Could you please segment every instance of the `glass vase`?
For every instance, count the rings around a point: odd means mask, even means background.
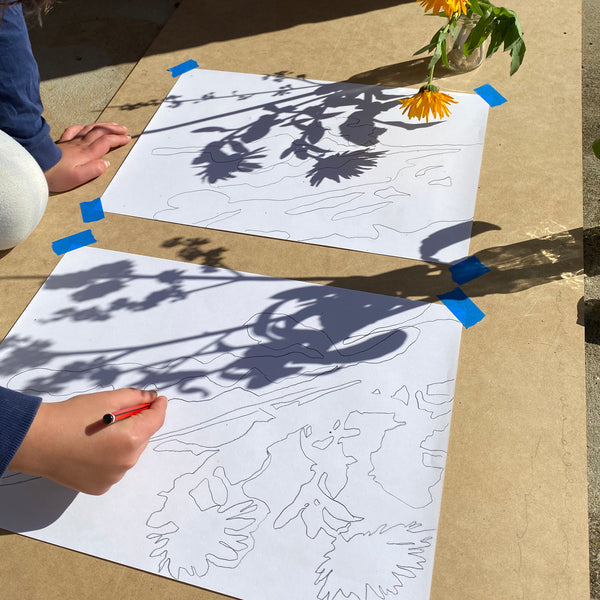
[[[458,26],[458,30],[455,40],[451,34],[447,37],[447,53],[448,65],[450,69],[456,72],[466,72],[471,71],[477,68],[484,62],[488,44],[487,40],[480,46],[474,49],[470,56],[465,56],[463,50],[463,46],[479,19],[479,16],[471,17],[460,16],[457,21]]]

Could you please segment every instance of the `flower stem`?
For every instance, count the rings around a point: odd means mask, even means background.
[[[435,65],[429,69],[429,70],[427,86],[431,86],[432,84]]]

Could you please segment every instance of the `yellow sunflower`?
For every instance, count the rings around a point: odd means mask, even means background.
[[[449,95],[440,91],[436,86],[430,85],[425,85],[416,94],[408,98],[398,100],[402,105],[402,114],[408,113],[409,119],[416,118],[420,120],[425,118],[427,123],[431,114],[435,118],[441,118],[450,116],[449,104],[458,103]]]
[[[449,19],[454,13],[463,14],[467,14],[467,8],[470,4],[468,0],[417,0],[421,6],[423,6],[426,12],[432,10],[433,14],[439,14],[442,10]]]

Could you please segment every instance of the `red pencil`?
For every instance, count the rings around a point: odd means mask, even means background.
[[[103,422],[106,424],[111,424],[119,420],[132,416],[149,408],[152,403],[144,403],[135,406],[108,413],[103,416]]]

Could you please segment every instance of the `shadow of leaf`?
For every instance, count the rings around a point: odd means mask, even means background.
[[[310,178],[311,185],[318,186],[326,179],[338,182],[342,179],[349,179],[360,175],[366,171],[377,166],[377,159],[386,153],[380,151],[358,150],[338,153],[316,159],[314,165],[308,172],[306,177]]]
[[[239,142],[234,144],[230,141],[209,143],[191,163],[195,166],[202,166],[201,172],[197,174],[210,183],[234,178],[237,173],[247,173],[262,168],[261,163],[255,161],[266,156],[263,152],[265,148],[259,148],[252,151]],[[226,145],[233,150],[232,154],[227,153]]]

